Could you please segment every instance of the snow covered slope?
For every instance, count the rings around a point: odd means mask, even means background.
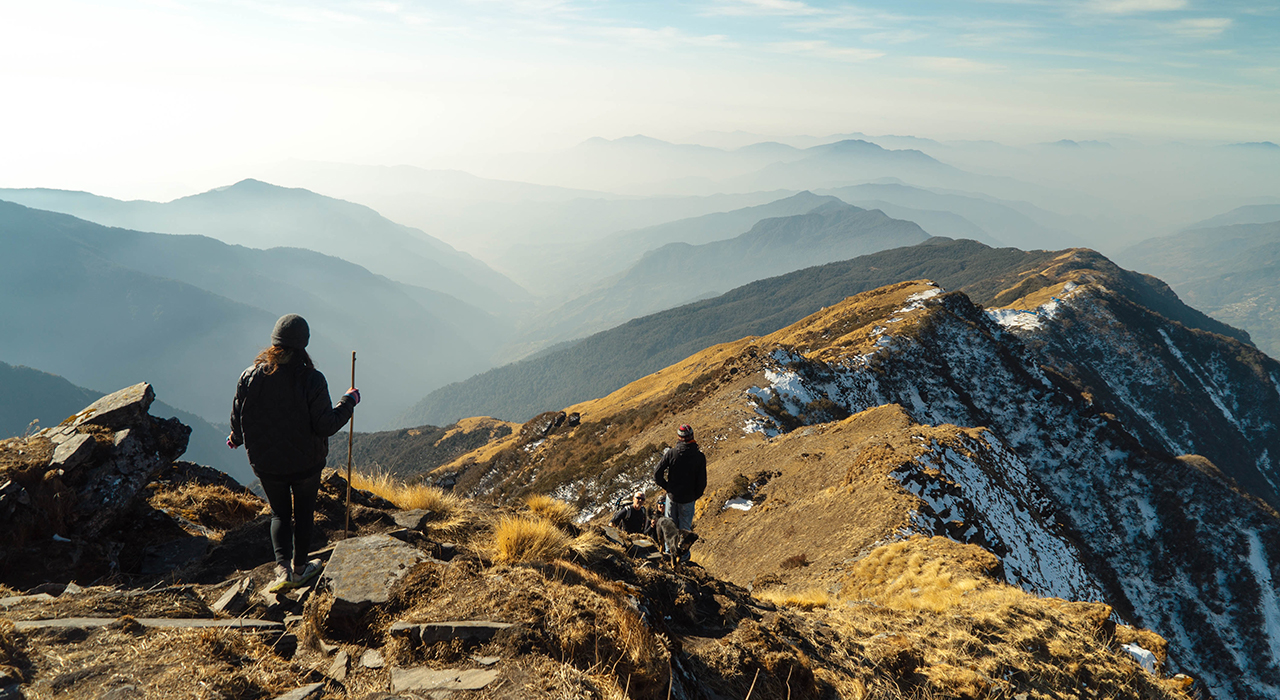
[[[762,429],[782,430],[787,421],[769,407],[781,405],[792,416],[796,407],[824,399],[852,412],[895,402],[920,423],[987,427],[995,443],[1010,448],[1002,485],[969,465],[971,457],[942,459],[940,465],[953,500],[973,503],[1002,541],[1018,539],[1017,524],[1029,520],[1014,507],[997,508],[998,502],[1031,492],[1040,517],[1051,515],[1080,546],[1086,568],[1120,614],[1168,637],[1176,664],[1204,680],[1217,697],[1280,697],[1280,657],[1272,653],[1280,639],[1273,582],[1280,573],[1280,522],[1272,509],[1239,493],[1213,469],[1197,469],[1198,460],[1180,460],[1157,445],[1146,444],[1054,368],[1052,354],[1039,354],[1010,330],[1052,338],[1049,328],[1089,338],[1124,330],[1116,323],[1095,327],[1085,322],[1083,310],[1106,291],[1079,286],[1041,308],[1035,323],[987,313],[960,294],[908,287],[904,304],[854,331],[871,351],[846,352],[843,346],[858,344],[838,326],[840,314],[823,314],[835,323],[824,329],[811,317],[801,345],[774,348],[767,383],[756,391]],[[1187,370],[1171,349],[1168,365],[1136,352],[1114,358],[1111,369],[1091,367],[1104,380],[1121,371],[1176,375]],[[1059,594],[1080,595],[1056,576],[1033,572],[1022,577]],[[1218,374],[1217,396],[1228,416],[1237,406],[1225,374]],[[1054,550],[1042,547],[1014,562],[1030,560],[1044,564],[1059,558]],[[1184,339],[1188,330],[1166,321],[1152,332]],[[1217,336],[1219,356],[1245,347]],[[931,509],[948,505],[921,488]],[[964,542],[978,534],[972,528],[950,536]],[[1154,420],[1134,428],[1139,434],[1161,424]],[[1239,391],[1257,390],[1253,383],[1243,383]],[[1154,417],[1156,409],[1138,407]]]
[[[546,413],[504,440],[438,469],[430,478],[461,492],[507,500],[546,492],[576,504],[585,519],[603,513],[619,496],[648,484],[653,465],[680,422],[694,425],[710,464],[708,494],[698,502],[699,559],[709,571],[744,585],[770,581],[838,589],[843,575],[877,544],[918,534],[941,535],[997,554],[1005,579],[1037,594],[1110,604],[1116,616],[1168,638],[1170,660],[1163,672],[1195,675],[1216,698],[1280,698],[1280,517],[1270,504],[1271,460],[1280,450],[1271,416],[1280,414],[1280,365],[1247,344],[1247,335],[1232,337],[1190,327],[1206,323],[1157,280],[1121,270],[1092,251],[1066,251],[1039,269],[991,282],[999,308],[985,309],[928,281],[902,282],[851,297],[772,334],[716,346],[596,400],[565,408],[577,421]],[[805,567],[780,570],[778,560],[804,554]]]

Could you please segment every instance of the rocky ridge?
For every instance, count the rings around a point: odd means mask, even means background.
[[[1090,251],[1069,251],[993,296],[1006,306],[986,310],[927,281],[899,284],[858,295],[769,336],[717,346],[598,400],[564,408],[581,416],[579,427],[517,433],[434,471],[430,477],[471,495],[515,500],[530,492],[552,493],[578,506],[583,520],[597,516],[628,491],[646,484],[653,465],[679,422],[694,423],[711,464],[709,496],[699,503],[700,560],[710,571],[743,585],[817,585],[838,593],[846,573],[875,547],[916,534],[942,536],[998,554],[1004,578],[1031,592],[1111,605],[1117,618],[1150,627],[1170,639],[1171,668],[1201,678],[1214,697],[1280,697],[1280,616],[1273,583],[1280,574],[1280,531],[1276,511],[1249,488],[1274,477],[1268,461],[1276,363],[1240,341],[1181,325],[1133,299],[1176,310],[1176,298],[1103,264]],[[806,564],[783,567],[783,551]],[[1197,419],[1213,428],[1191,429]]]
[[[404,510],[385,497],[354,488],[350,537],[342,538],[344,480],[334,472],[325,476],[318,504],[317,533],[326,570],[313,586],[268,593],[272,564],[263,503],[205,468],[178,461],[183,426],[147,416],[151,387],[139,385],[105,398],[58,428],[0,443],[0,473],[22,489],[4,491],[7,523],[47,522],[50,501],[70,501],[56,530],[5,530],[0,601],[0,697],[205,698],[636,698],[833,697],[894,698],[942,693],[954,697],[1064,697],[1085,688],[1118,698],[1183,698],[1188,678],[1165,678],[1165,642],[1154,634],[1114,623],[1110,606],[1039,598],[1001,583],[1000,562],[977,546],[919,536],[873,548],[842,573],[850,602],[776,599],[714,576],[697,563],[674,572],[660,565],[651,540],[572,524],[568,505],[546,500],[497,507],[427,489],[394,488],[385,495],[407,500],[414,492],[425,507]],[[524,440],[536,443],[584,426],[553,416],[521,431]],[[909,432],[934,430],[883,408],[882,418]],[[130,552],[147,547],[169,553],[146,567]],[[89,556],[91,539],[101,540],[115,558]],[[23,552],[48,552],[40,568]],[[82,553],[62,557],[60,540]]]

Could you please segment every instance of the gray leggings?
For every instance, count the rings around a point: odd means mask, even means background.
[[[290,481],[278,481],[260,477],[260,482],[272,511],[271,538],[277,564],[289,568],[291,560],[294,566],[305,566],[310,551],[314,509],[322,475],[318,472],[312,476]]]

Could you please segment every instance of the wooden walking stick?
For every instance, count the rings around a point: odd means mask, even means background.
[[[344,535],[343,540],[349,536],[351,493],[353,439],[354,431],[354,411],[355,407],[353,406],[349,426],[348,453],[346,505],[345,514]],[[355,374],[356,354],[354,350],[352,353],[351,376],[351,387],[355,388]]]

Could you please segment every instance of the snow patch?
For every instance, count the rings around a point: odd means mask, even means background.
[[[1130,654],[1138,663],[1143,669],[1153,674],[1157,673],[1157,661],[1154,653],[1138,645],[1137,644],[1122,644],[1123,650]]]
[[[1265,620],[1266,636],[1273,660],[1280,660],[1280,607],[1261,539],[1256,530],[1248,530],[1246,536],[1249,546],[1248,562],[1260,589],[1260,608]]]
[[[741,498],[740,496],[727,500],[722,508],[722,510],[731,508],[743,511],[750,511],[754,504],[753,501]]]

